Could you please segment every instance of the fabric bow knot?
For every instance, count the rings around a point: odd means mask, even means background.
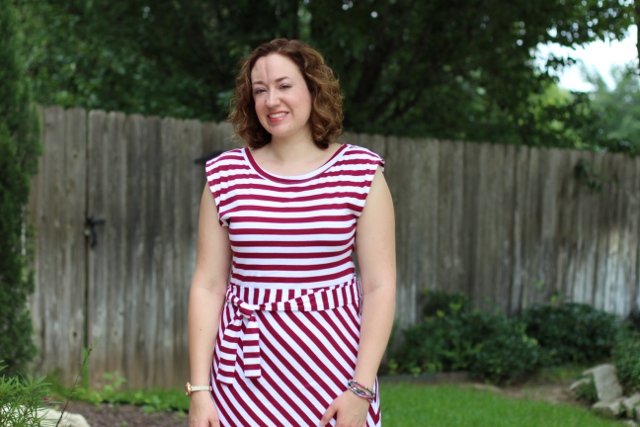
[[[359,304],[360,298],[358,284],[354,276],[352,280],[341,284],[313,291],[288,300],[269,302],[258,305],[248,304],[237,296],[233,286],[229,286],[226,296],[227,303],[235,307],[232,321],[228,324],[221,337],[220,344],[217,350],[218,359],[214,366],[214,371],[217,381],[226,384],[233,384],[237,363],[237,355],[239,348],[242,348],[242,361],[244,376],[251,379],[259,379],[262,373],[261,369],[260,334],[256,311],[319,311],[331,309],[354,303]]]
[[[233,384],[234,373],[237,359],[237,351],[240,344],[242,345],[242,359],[244,367],[244,373],[247,378],[261,378],[259,338],[259,330],[255,311],[259,307],[248,304],[240,299],[235,295],[227,295],[228,301],[234,305],[237,309],[233,321],[229,324],[224,333],[221,341],[220,350],[220,361],[217,374],[218,381],[228,384]]]

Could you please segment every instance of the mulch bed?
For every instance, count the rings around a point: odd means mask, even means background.
[[[186,414],[182,414],[175,412],[157,412],[145,414],[143,409],[139,406],[125,405],[117,405],[103,404],[99,406],[82,402],[70,402],[67,408],[67,412],[76,413],[83,415],[91,427],[188,427],[188,419]]]

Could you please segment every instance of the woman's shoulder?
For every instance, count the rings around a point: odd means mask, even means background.
[[[372,150],[368,148],[360,146],[347,143],[344,155],[344,157],[353,160],[358,160],[369,163],[370,162],[384,164],[384,158]]]
[[[244,148],[235,148],[225,151],[216,151],[211,154],[208,159],[205,163],[207,171],[219,166],[224,165],[228,165],[239,164],[244,163],[245,157],[243,152]]]

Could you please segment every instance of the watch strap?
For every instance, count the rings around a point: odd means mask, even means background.
[[[192,386],[189,381],[186,384],[186,395],[190,397],[193,392],[202,391],[212,391],[212,386]]]

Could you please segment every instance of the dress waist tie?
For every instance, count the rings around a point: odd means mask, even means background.
[[[338,285],[319,289],[286,301],[278,302],[270,302],[256,305],[247,303],[239,298],[235,290],[242,288],[236,285],[230,285],[227,290],[226,297],[227,304],[232,304],[235,308],[232,321],[228,324],[222,337],[218,352],[219,363],[214,363],[214,370],[217,381],[227,384],[233,384],[237,358],[238,347],[242,344],[242,357],[245,377],[253,379],[261,378],[261,360],[259,343],[260,339],[260,333],[255,311],[319,311],[331,309],[355,303],[359,304],[360,298],[357,281],[354,277],[351,281]]]

